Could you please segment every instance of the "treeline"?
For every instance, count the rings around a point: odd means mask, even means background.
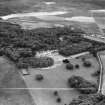
[[[69,56],[73,54],[79,53],[83,51],[91,50],[94,49],[92,48],[97,49],[97,45],[101,47],[103,45],[103,50],[104,48],[104,44],[101,44],[93,41],[88,40],[83,38],[82,34],[86,33],[85,32],[78,28],[74,29],[76,30],[72,30],[71,26],[67,26],[60,28],[62,27],[46,28],[42,28],[31,30],[24,30],[18,25],[5,22],[0,22],[0,55],[5,55],[9,58],[14,62],[17,64],[20,64],[20,58],[23,62],[23,59],[30,58],[30,59],[35,58],[36,52],[39,51],[56,50],[62,55],[67,56]],[[47,59],[46,62],[48,61],[49,63],[49,60],[46,58]],[[40,61],[43,59],[41,58],[39,59],[42,59],[38,61]],[[52,61],[50,58],[51,63]],[[50,64],[48,63],[45,65]]]
[[[82,95],[80,95],[77,99],[73,99],[71,103],[68,105],[105,105],[105,96],[100,93],[101,94],[96,93],[96,94]]]
[[[79,76],[73,76],[69,78],[68,81],[68,86],[71,88],[73,88],[80,92],[82,94],[89,94],[96,93],[98,89],[98,88],[97,84],[90,82],[87,80],[86,80],[83,78]]]

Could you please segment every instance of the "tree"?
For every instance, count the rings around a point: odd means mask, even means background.
[[[100,75],[100,70],[95,71],[92,75],[92,76],[96,77]]]
[[[77,69],[79,69],[79,64],[76,64],[75,67]]]
[[[92,65],[90,61],[84,61],[83,64],[84,67],[91,67]]]
[[[67,59],[65,59],[61,62],[65,63],[69,63],[69,60]]]
[[[72,102],[68,105],[104,105],[105,103],[105,96],[101,94],[95,93],[96,94],[82,95],[81,95],[77,98],[72,100]]]
[[[69,80],[67,81],[68,85],[70,88],[74,88],[80,92],[80,93],[85,94],[95,93],[97,90],[97,85],[94,83],[90,82],[79,76],[73,76],[67,79]]]
[[[73,64],[69,63],[66,64],[66,69],[69,70],[73,70],[74,68]]]
[[[42,74],[38,74],[35,76],[35,80],[40,81],[42,81],[44,78]]]
[[[17,64],[16,62],[16,67],[19,69],[26,69],[30,66],[26,63],[18,62]]]
[[[62,101],[60,97],[59,96],[56,100],[57,103],[61,103],[61,101]]]
[[[54,96],[58,96],[58,91],[55,91],[53,92]]]

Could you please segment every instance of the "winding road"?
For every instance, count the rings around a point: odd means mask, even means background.
[[[104,93],[102,92],[103,82],[103,72],[104,70],[103,63],[100,56],[101,56],[99,52],[97,54],[97,59],[99,63],[100,74],[99,79],[98,92],[99,93]]]
[[[98,93],[103,93],[101,94],[105,95],[105,80],[104,75],[105,77],[104,72],[105,68],[104,65],[104,61],[102,60],[103,56],[99,53],[97,53],[97,56],[100,67],[100,73],[99,82]]]

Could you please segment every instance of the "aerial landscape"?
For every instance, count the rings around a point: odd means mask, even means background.
[[[105,105],[105,1],[103,0],[0,0],[0,105]]]

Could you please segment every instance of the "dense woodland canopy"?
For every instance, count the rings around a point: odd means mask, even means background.
[[[68,80],[68,86],[71,88],[73,88],[80,92],[82,94],[89,94],[96,93],[98,88],[97,84],[93,82],[88,82],[90,81],[86,80],[83,78],[79,76],[71,76]]]
[[[81,95],[76,99],[72,100],[72,102],[68,105],[105,105],[105,96],[101,94],[96,93],[96,94],[82,95]]]
[[[36,52],[41,51],[54,50],[58,50],[59,54],[63,55],[64,56],[68,56],[85,51],[97,52],[95,51],[100,50],[101,50],[105,48],[105,47],[103,43],[100,43],[83,38],[83,34],[86,33],[79,28],[74,29],[76,30],[72,30],[71,26],[67,26],[60,28],[62,27],[46,28],[42,28],[31,30],[24,30],[18,25],[5,22],[0,22],[0,55],[5,55],[13,61],[16,63],[14,64],[20,64],[20,58],[23,62],[23,59],[30,59],[35,58]],[[51,59],[49,58],[51,60],[51,64],[53,64]],[[62,41],[61,39],[62,37]],[[47,64],[49,64],[48,62]],[[48,61],[49,63],[49,60]]]

